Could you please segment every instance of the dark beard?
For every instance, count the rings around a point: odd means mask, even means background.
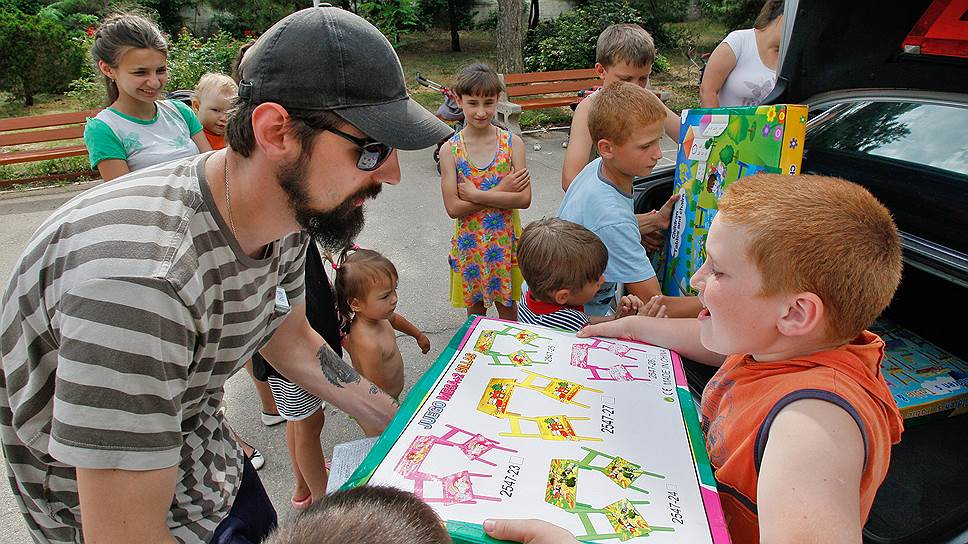
[[[350,196],[337,206],[327,211],[320,211],[310,207],[309,198],[305,185],[305,177],[308,157],[303,156],[295,161],[281,166],[278,173],[278,181],[281,188],[287,193],[290,209],[294,212],[297,223],[319,243],[325,251],[337,253],[350,246],[364,226],[364,218],[363,207],[354,204],[359,198],[375,198],[381,190],[383,184],[378,184],[365,188]]]

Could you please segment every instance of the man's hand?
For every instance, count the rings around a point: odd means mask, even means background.
[[[496,190],[510,192],[520,192],[530,185],[530,174],[528,168],[516,169],[512,165],[512,171],[504,176],[495,188]]]
[[[680,194],[676,193],[670,197],[664,205],[658,210],[654,210],[648,213],[636,215],[642,240],[646,247],[651,250],[657,250],[662,248],[665,240],[665,232],[668,228],[671,221],[671,216]]]
[[[489,519],[484,521],[483,527],[488,536],[496,539],[517,542],[524,544],[579,544],[571,533],[564,529],[545,521],[534,519]]]
[[[423,354],[427,354],[431,348],[431,344],[428,337],[424,334],[420,332],[419,336],[415,337],[417,344]]]

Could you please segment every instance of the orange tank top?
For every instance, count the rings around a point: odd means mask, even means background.
[[[795,401],[809,398],[824,400],[842,407],[857,423],[865,442],[865,464],[860,486],[861,522],[866,522],[877,490],[885,477],[889,466],[891,445],[899,441],[903,426],[901,415],[880,372],[880,364],[884,354],[884,342],[875,334],[865,331],[855,340],[836,349],[790,360],[774,362],[757,362],[747,355],[730,355],[706,387],[702,401],[702,425],[710,461],[717,481],[722,504],[731,537],[734,542],[759,542],[757,495],[758,472],[773,419],[785,407]]]

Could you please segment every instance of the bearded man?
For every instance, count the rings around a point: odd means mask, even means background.
[[[227,126],[228,149],[140,170],[81,194],[53,213],[28,242],[4,296],[0,333],[0,430],[11,486],[35,542],[259,542],[275,524],[275,514],[258,477],[244,459],[218,410],[225,382],[259,349],[287,379],[353,416],[368,435],[380,434],[395,413],[394,401],[337,357],[306,320],[303,264],[311,235],[328,248],[342,248],[362,229],[364,200],[376,196],[383,183],[398,184],[401,175],[395,149],[418,149],[438,143],[451,131],[408,97],[399,60],[386,39],[365,20],[332,6],[297,11],[271,27],[245,55],[237,107]]]

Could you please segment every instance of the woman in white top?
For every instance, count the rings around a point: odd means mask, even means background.
[[[163,36],[156,26],[140,16],[128,14],[108,18],[97,31],[91,55],[106,79],[109,106],[93,118],[88,118],[84,134],[92,168],[96,167],[106,182],[135,170],[211,150],[198,120],[190,108],[178,101],[160,100],[167,78],[167,45]]]
[[[709,58],[700,86],[700,105],[707,108],[718,107],[759,105],[771,92],[776,80],[776,70],[782,33],[784,0],[767,0],[754,23],[754,28],[733,31],[718,45]]]

